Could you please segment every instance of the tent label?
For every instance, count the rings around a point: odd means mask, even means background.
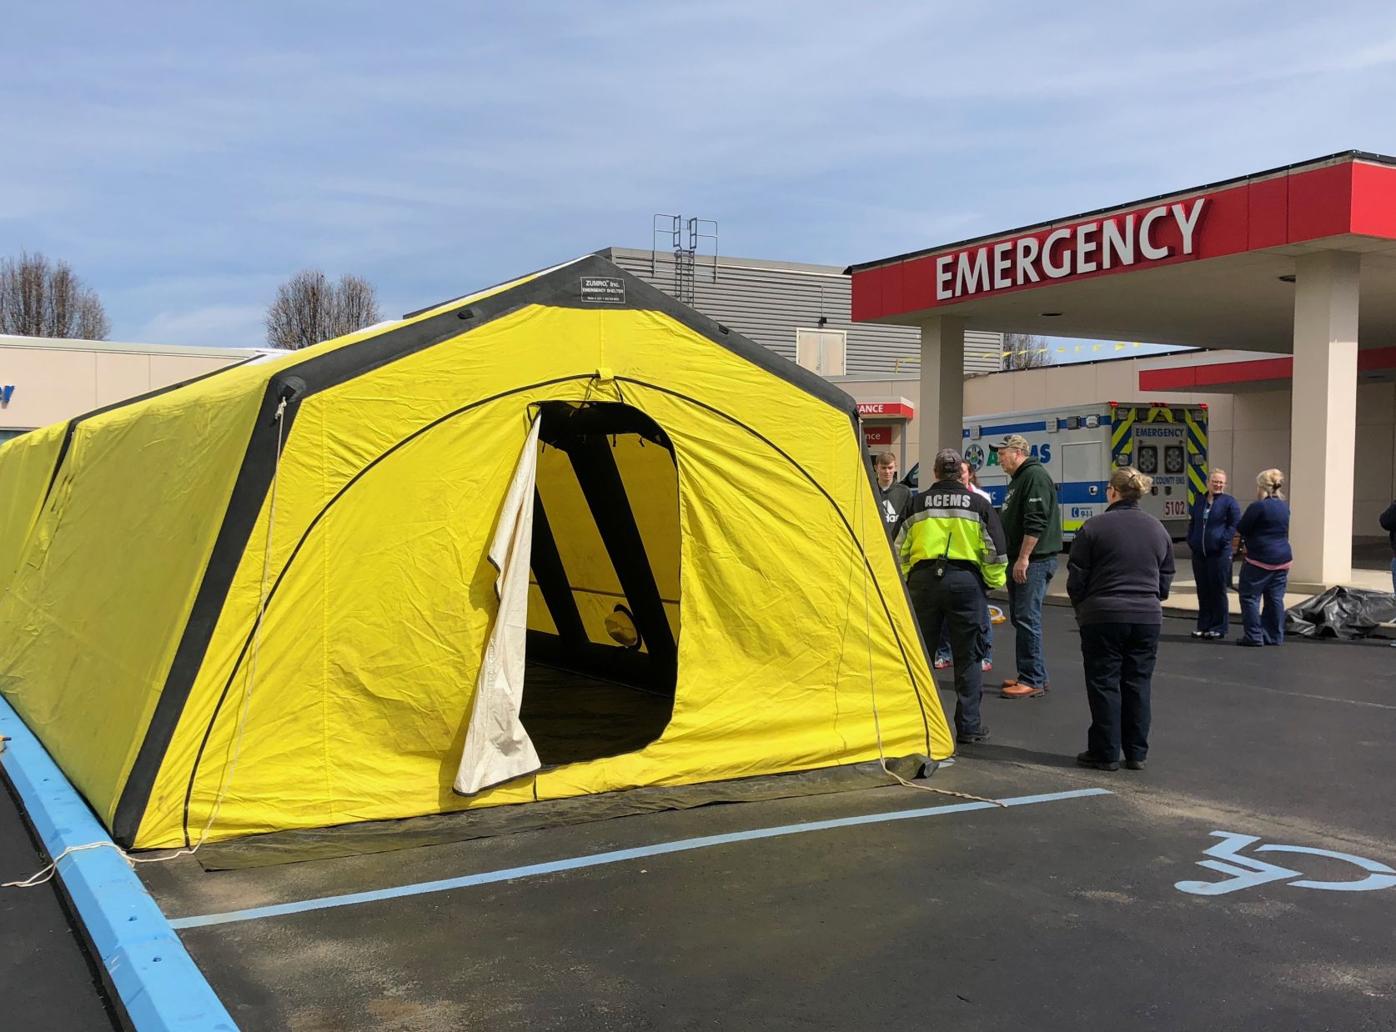
[[[1204,851],[1204,855],[1212,859],[1197,861],[1198,866],[1225,875],[1225,879],[1217,882],[1181,881],[1174,885],[1181,892],[1204,896],[1217,896],[1277,881],[1287,881],[1291,887],[1331,891],[1370,891],[1396,887],[1396,870],[1382,863],[1350,854],[1318,848],[1279,844],[1256,845],[1260,837],[1214,830],[1211,835],[1222,840]],[[1306,878],[1302,872],[1270,863],[1257,857],[1242,855],[1240,850],[1253,845],[1255,853],[1286,853],[1304,856],[1316,856],[1345,862],[1366,873],[1366,877],[1351,880],[1323,881]]]
[[[623,279],[611,277],[597,277],[585,276],[580,279],[582,301],[592,303],[625,304],[625,285]]]

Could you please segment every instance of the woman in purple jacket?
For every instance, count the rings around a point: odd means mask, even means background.
[[[1288,537],[1290,514],[1284,495],[1284,474],[1279,469],[1268,469],[1257,475],[1257,500],[1250,504],[1241,518],[1238,528],[1245,550],[1245,559],[1237,582],[1242,612],[1243,634],[1237,645],[1256,647],[1283,644],[1285,615],[1284,596],[1293,556]]]

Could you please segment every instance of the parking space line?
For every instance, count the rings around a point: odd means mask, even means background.
[[[1089,788],[1051,793],[1014,797],[991,802],[970,802],[815,821],[658,843],[647,846],[618,850],[414,884],[219,913],[173,918],[169,923],[177,930],[263,919],[388,900],[533,877],[730,844],[888,822],[1007,807],[1016,807],[1113,794],[1107,789]]]

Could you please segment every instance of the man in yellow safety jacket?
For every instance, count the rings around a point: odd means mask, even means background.
[[[987,590],[1004,587],[1007,567],[1006,540],[999,518],[990,502],[960,482],[961,455],[951,448],[937,452],[934,463],[935,483],[915,496],[908,516],[899,527],[895,545],[925,643],[932,648],[940,639],[943,625],[948,623],[957,697],[954,719],[957,742],[974,744],[988,739],[988,729],[980,720],[981,672],[979,646]]]

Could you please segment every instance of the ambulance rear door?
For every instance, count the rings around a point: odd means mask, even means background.
[[[1171,407],[1151,406],[1138,409],[1131,431],[1133,445],[1129,459],[1141,472],[1153,478],[1153,486],[1150,493],[1141,499],[1140,507],[1165,523],[1175,537],[1179,536],[1179,526],[1184,534],[1189,513],[1188,440],[1186,424]]]

